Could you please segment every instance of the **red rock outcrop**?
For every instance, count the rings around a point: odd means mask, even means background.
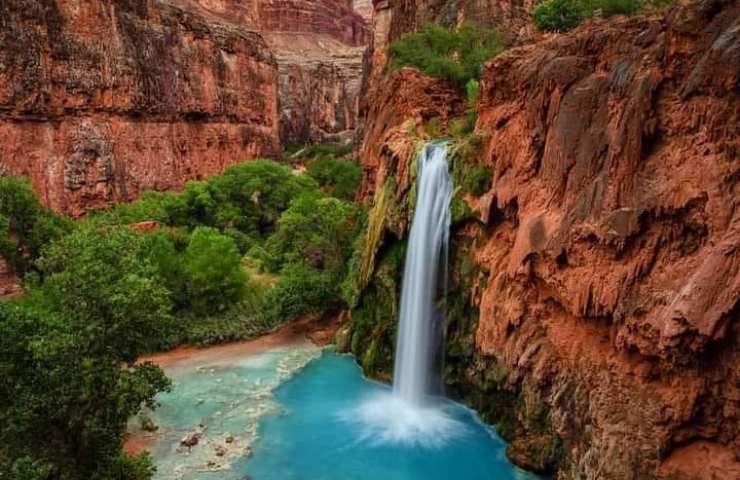
[[[643,18],[618,18],[590,23],[567,35],[553,35],[540,42],[508,51],[488,64],[483,75],[476,130],[483,140],[480,161],[492,171],[491,191],[469,202],[481,217],[456,233],[467,238],[481,275],[468,295],[480,312],[468,374],[492,378],[517,397],[517,415],[524,429],[512,446],[512,458],[527,461],[532,448],[548,447],[528,425],[532,412],[546,412],[547,422],[560,439],[564,458],[560,471],[563,478],[626,479],[736,479],[740,454],[740,108],[740,4],[730,0],[704,0]],[[372,89],[388,92],[384,100],[369,107],[362,153],[366,170],[364,194],[375,191],[380,176],[406,177],[418,138],[403,131],[405,119],[432,115],[444,118],[449,96],[426,96],[423,104],[409,104],[402,92],[445,90],[431,80],[405,72],[381,80]],[[480,371],[480,365],[495,365],[496,371]]]
[[[5,173],[29,176],[43,203],[59,211],[79,216],[87,207],[100,207],[135,198],[142,190],[180,188],[185,181],[220,173],[227,165],[259,156],[279,155],[277,85],[277,65],[261,35],[229,23],[217,23],[161,0],[6,0],[0,4],[0,163]]]
[[[359,98],[362,84],[364,47],[348,46],[326,35],[295,33],[263,33],[278,61],[280,104],[280,125],[281,139],[284,144],[343,142],[352,139],[357,125]]]
[[[446,124],[449,119],[462,113],[466,104],[460,93],[434,79],[424,76],[414,69],[405,68],[391,74],[384,82],[371,90],[365,101],[369,108],[359,154],[363,168],[363,178],[359,198],[370,199],[374,194],[386,181],[389,175],[394,175],[397,179],[400,192],[406,192],[410,186],[409,160],[416,152],[416,143],[419,136],[427,136],[422,126],[433,118],[437,118],[442,124]]]

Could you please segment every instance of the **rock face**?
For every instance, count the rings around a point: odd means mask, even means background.
[[[352,0],[284,0],[279,2],[265,2],[259,27],[263,31],[268,42],[276,57],[279,67],[280,129],[282,144],[316,143],[352,140],[357,123],[359,99],[361,91],[364,54],[371,35],[369,20],[353,10]]]
[[[235,22],[261,32],[275,56],[279,69],[280,133],[283,144],[336,141],[352,139],[358,114],[358,102],[362,77],[363,56],[371,35],[369,19],[372,13],[367,3],[359,2],[355,7],[365,15],[354,10],[355,6],[351,0],[254,0],[243,2],[232,0],[177,0],[178,4],[198,11],[206,16],[229,22]]]
[[[88,207],[99,207],[135,198],[142,190],[179,188],[187,180],[217,174],[230,164],[259,156],[272,156],[279,153],[277,87],[277,65],[264,40],[257,34],[231,24],[208,22],[204,17],[164,2],[149,0],[42,0],[8,0],[0,4],[0,162],[5,172],[29,176],[45,205],[78,216]]]
[[[214,15],[256,30],[271,32],[315,33],[329,36],[348,45],[359,46],[367,44],[371,35],[371,31],[366,21],[367,17],[356,11],[352,0],[168,0],[187,8],[198,8],[202,13]],[[357,9],[367,11],[367,5],[360,2]]]
[[[449,390],[476,406],[510,440],[509,457],[533,470],[559,469],[562,478],[635,479],[736,479],[740,470],[740,116],[740,4],[730,0],[706,0],[649,17],[594,22],[571,33],[508,51],[488,64],[483,76],[476,129],[481,145],[477,159],[490,173],[492,188],[481,196],[463,196],[475,215],[456,215],[451,259],[453,270],[447,338]],[[364,193],[374,204],[365,249],[367,277],[351,315],[354,331],[350,347],[368,370],[381,378],[390,366],[392,327],[377,304],[394,302],[380,293],[398,288],[397,250],[402,247],[409,214],[415,148],[423,138],[407,120],[454,115],[450,94],[443,86],[413,73],[402,72],[381,79],[367,112],[362,158],[366,169]],[[412,91],[430,93],[414,104]]]
[[[339,142],[351,140],[357,125],[359,96],[362,83],[364,47],[349,46],[325,35],[298,33],[264,33],[265,37],[274,52],[278,63],[280,103],[280,127],[281,139],[284,144]]]

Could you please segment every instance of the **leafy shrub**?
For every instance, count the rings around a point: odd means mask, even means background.
[[[340,159],[330,156],[328,157],[320,157],[313,160],[308,164],[307,174],[315,180],[323,188],[335,197],[345,200],[354,200],[360,185],[362,174],[362,169],[355,161],[344,159]]]
[[[475,108],[479,97],[480,91],[480,84],[478,80],[474,79],[470,79],[466,84],[466,92],[467,100],[469,108]]]
[[[265,332],[275,326],[267,321],[262,314],[262,310],[264,299],[268,290],[265,286],[256,281],[249,280],[246,287],[246,298],[223,312],[213,315],[190,315],[185,319],[183,331],[178,339],[188,343],[203,346],[251,338]]]
[[[475,165],[468,168],[463,177],[461,182],[464,189],[473,195],[479,196],[488,191],[491,187],[492,172],[489,168],[483,165]]]
[[[570,30],[579,25],[583,19],[583,11],[581,7],[581,0],[550,0],[536,6],[533,11],[533,20],[536,27],[541,30],[557,32],[562,32]]]
[[[273,325],[292,320],[302,315],[324,311],[331,307],[338,300],[337,289],[337,283],[330,273],[318,271],[303,264],[290,264],[283,269],[280,279],[275,287],[267,293],[264,302],[263,317],[266,322]]]
[[[426,25],[418,32],[405,34],[390,46],[391,68],[413,67],[430,76],[447,79],[462,89],[469,80],[478,77],[483,63],[503,51],[504,47],[502,38],[497,31],[469,24],[465,24],[457,29],[450,29],[434,25]]]
[[[226,310],[229,306],[238,302],[244,298],[247,277],[241,266],[241,257],[234,241],[230,238],[209,227],[197,227],[193,232],[184,256],[184,269],[187,279],[187,290],[191,309],[196,313],[204,314],[208,312],[217,312]]]
[[[71,230],[72,224],[70,220],[41,206],[29,182],[25,180],[13,177],[0,177],[0,255],[4,258],[16,269],[19,274],[23,274],[34,267],[33,262],[38,258],[43,247],[55,239],[59,238]]]
[[[541,30],[557,32],[564,32],[572,29],[579,25],[584,19],[596,16],[607,17],[620,14],[631,15],[647,8],[656,7],[671,4],[675,0],[549,0],[536,6],[533,10],[533,19],[535,26]]]

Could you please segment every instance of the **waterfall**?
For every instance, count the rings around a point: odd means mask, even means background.
[[[449,405],[438,393],[441,382],[440,368],[443,349],[444,310],[439,305],[440,293],[445,287],[452,187],[447,160],[447,143],[431,142],[424,146],[417,162],[416,204],[408,244],[405,262],[395,360],[393,390],[368,398],[356,407],[340,414],[341,421],[358,427],[358,439],[377,445],[399,444],[420,446],[426,448],[438,448],[469,434],[469,429],[461,421],[450,414]]]
[[[452,193],[452,184],[448,168],[446,143],[430,142],[424,146],[417,163],[418,176],[416,205],[408,243],[402,287],[399,328],[397,340],[393,387],[394,393],[410,404],[420,406],[439,384],[439,373],[435,367],[437,356],[442,354],[444,312],[435,305],[439,288],[445,284],[439,281],[446,275],[447,249],[450,221],[450,204]]]

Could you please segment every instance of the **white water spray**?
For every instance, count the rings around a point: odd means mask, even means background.
[[[448,169],[446,144],[433,142],[426,144],[417,162],[418,167],[417,199],[408,244],[403,278],[399,328],[397,340],[393,387],[394,393],[410,404],[416,406],[422,405],[426,397],[434,393],[439,381],[439,373],[435,367],[435,357],[441,354],[443,334],[444,312],[435,306],[441,277],[446,274],[447,250],[450,222],[450,204],[452,193],[452,183]]]
[[[394,374],[393,391],[374,396],[361,403],[358,407],[339,415],[342,420],[360,426],[358,441],[371,443],[415,445],[427,448],[438,448],[468,433],[464,424],[450,415],[445,400],[433,396],[439,392],[444,320],[444,312],[436,306],[440,288],[445,288],[445,282],[450,219],[449,209],[452,193],[452,184],[448,170],[447,144],[438,142],[427,143],[417,161],[418,175],[416,205],[406,253]]]

